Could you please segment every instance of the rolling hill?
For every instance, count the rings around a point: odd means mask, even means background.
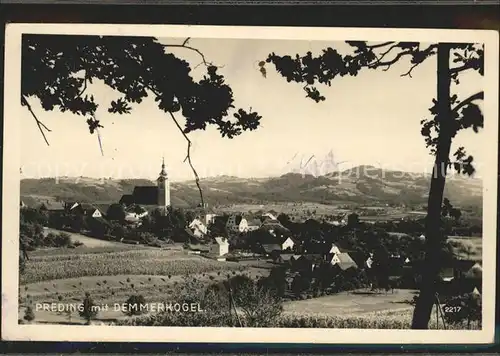
[[[349,202],[362,204],[379,203],[408,204],[426,204],[429,186],[430,177],[420,174],[392,171],[385,171],[369,166],[360,166],[347,171],[330,173],[320,176],[316,176],[298,173],[287,173],[278,177],[260,178],[241,178],[229,176],[221,176],[202,179],[201,183],[206,201],[211,205],[247,203],[286,202],[312,202],[328,204]],[[130,194],[136,185],[155,185],[153,181],[142,179],[121,180],[90,178],[66,178],[21,179],[21,194],[23,198],[40,200],[45,198],[94,202],[117,202],[123,194]],[[482,182],[478,179],[454,177],[447,181],[445,195],[454,205],[482,207]],[[193,206],[199,203],[199,194],[194,180],[171,184],[172,204],[180,207]]]

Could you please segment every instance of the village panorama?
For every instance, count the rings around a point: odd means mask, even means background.
[[[419,297],[426,260],[426,221],[432,173],[421,168],[433,166],[418,124],[429,111],[435,91],[436,45],[392,43],[403,53],[415,53],[427,46],[425,63],[415,68],[412,78],[404,77],[399,69],[371,71],[331,82],[331,92],[288,82],[303,80],[287,70],[287,62],[297,53],[304,53],[301,72],[306,79],[311,48],[317,53],[334,44],[340,53],[365,53],[369,61],[382,44],[368,47],[353,43],[245,40],[162,39],[78,36],[68,41],[65,36],[31,35],[23,37],[23,156],[20,190],[19,324],[191,326],[239,327],[411,329],[414,310]],[[441,207],[440,235],[444,236],[439,259],[441,263],[429,329],[481,329],[482,257],[482,179],[458,174],[446,180]],[[155,176],[108,177],[92,171],[101,162],[112,165],[115,159],[137,165],[146,160],[154,166]],[[54,162],[86,161],[88,170],[73,176],[39,175],[28,169],[34,159]],[[391,167],[419,156],[430,160],[411,172]],[[226,85],[232,85],[236,107],[251,107],[250,112],[234,108],[236,123],[223,122],[224,115],[232,115],[232,93]],[[257,163],[267,160],[270,168],[277,166],[270,159],[280,157],[281,169],[257,171]],[[90,133],[82,131],[76,114],[87,115]],[[233,161],[241,165],[241,175],[223,172]],[[431,93],[420,100],[405,94],[415,91]],[[204,165],[223,174],[197,174]],[[141,72],[139,57],[148,62],[147,75]],[[343,105],[351,97],[368,105]],[[342,169],[337,158],[355,163]],[[213,117],[202,123],[198,110]],[[382,168],[376,159],[394,160]],[[116,93],[126,95],[107,106]],[[51,128],[44,143],[44,124]],[[315,126],[310,123],[314,116],[323,122]],[[281,94],[286,105],[272,99]],[[397,133],[385,132],[388,126],[396,127]],[[164,84],[170,80],[176,81],[170,90]],[[221,134],[204,126],[216,125]],[[281,59],[275,52],[293,55]],[[473,45],[465,51],[480,53]],[[69,65],[80,56],[88,59]],[[50,77],[59,69],[62,78]],[[108,57],[99,68],[100,56]],[[165,68],[179,74],[170,77]],[[168,101],[168,89],[176,100]],[[381,88],[367,83],[386,83]],[[75,65],[72,75],[64,72]],[[135,50],[146,51],[136,58]]]

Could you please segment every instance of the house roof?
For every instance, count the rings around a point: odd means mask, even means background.
[[[198,218],[193,219],[189,224],[189,227],[192,228],[196,226],[205,226],[204,222],[200,219]]]
[[[281,246],[278,244],[263,244],[262,247],[266,253],[271,253],[273,251],[281,251]]]
[[[135,223],[139,221],[140,219],[135,215],[130,214],[126,214],[125,217],[125,221]]]
[[[337,255],[340,261],[338,264],[339,266],[342,270],[346,270],[350,268],[357,268],[358,266],[348,253],[341,253]]]
[[[285,227],[278,222],[270,222],[266,223],[263,223],[260,227],[260,229],[270,231],[268,230],[272,230],[276,232],[281,234],[288,235],[290,234],[290,230]]]
[[[282,244],[288,240],[291,240],[293,244],[294,243],[295,245],[296,241],[296,240],[290,236],[284,236],[286,237],[282,237],[280,240]]]
[[[320,254],[308,254],[306,255],[301,255],[299,258],[299,259],[311,261],[314,261],[322,259],[322,255]]]
[[[269,212],[262,214],[263,217],[268,218],[273,220],[277,220],[276,216],[273,214]]]
[[[286,261],[295,260],[299,258],[300,258],[300,256],[289,254],[282,254],[281,256],[282,260]]]
[[[411,236],[405,233],[395,232],[387,232],[388,235],[392,237],[401,238],[410,238]]]
[[[254,219],[256,218],[248,220],[247,221],[248,226],[258,226],[260,227],[262,223],[260,220],[261,219]]]
[[[483,269],[481,265],[477,263],[470,268],[470,269],[465,275],[466,278],[478,279],[482,279],[482,275]]]
[[[79,206],[84,210],[82,211],[88,212],[92,212],[96,210],[100,210],[94,205],[89,203],[79,203],[78,206]]]
[[[61,202],[51,201],[49,202],[43,202],[43,204],[49,211],[64,210],[64,204]]]
[[[365,265],[366,262],[370,256],[370,255],[364,252],[356,251],[354,252],[350,252],[348,253],[351,258],[358,266],[362,266]],[[342,249],[341,252],[343,252]]]
[[[112,204],[108,203],[96,203],[95,205],[98,210],[103,214],[107,214],[107,212],[109,208]]]
[[[228,245],[228,242],[226,238],[222,237],[215,237],[214,239],[216,244],[217,243],[219,245]]]

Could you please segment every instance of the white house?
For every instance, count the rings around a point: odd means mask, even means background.
[[[341,262],[341,261],[338,254],[333,254],[329,260],[329,262],[331,265],[335,265]]]
[[[92,212],[91,217],[97,218],[95,217],[102,217],[102,213],[97,209],[96,209]]]
[[[238,233],[247,232],[248,230],[248,224],[247,220],[240,215],[233,215],[228,218],[228,220],[226,224],[226,228],[229,232]]]
[[[372,268],[373,262],[374,262],[373,259],[373,255],[371,252],[368,258],[365,262],[366,267],[368,268]]]
[[[207,234],[208,230],[207,227],[200,219],[196,218],[189,224],[189,227],[192,231],[195,236],[198,237],[202,237]]]
[[[340,254],[341,252],[339,248],[334,244],[333,243],[328,253],[331,254]]]
[[[213,214],[209,213],[211,214],[206,214],[205,217],[205,225],[208,226],[213,223],[214,223],[214,222],[216,215],[217,214]]]
[[[210,248],[209,253],[218,257],[222,256],[228,253],[229,251],[229,244],[226,238],[222,237],[217,237],[214,239],[214,243],[210,245]]]
[[[282,243],[281,248],[282,246],[282,250],[293,250],[294,244],[295,244],[293,240],[289,237]]]
[[[338,265],[342,270],[346,270],[350,268],[357,268],[357,265],[348,253],[341,253],[339,254],[335,254],[332,258],[331,262],[329,262],[333,265]]]
[[[141,219],[148,215],[148,211],[142,207],[138,205],[132,205],[125,209],[125,220],[131,222],[137,222]]]
[[[81,203],[75,202],[74,204],[69,207],[70,212],[74,213],[78,211],[78,212],[82,213],[87,216],[90,216],[94,218],[99,218],[103,215],[99,209],[95,206],[91,204],[87,203]]]

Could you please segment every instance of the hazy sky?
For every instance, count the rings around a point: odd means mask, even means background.
[[[318,103],[306,98],[301,84],[288,83],[268,65],[267,79],[259,73],[257,63],[271,52],[279,54],[304,54],[310,50],[316,53],[329,45],[343,52],[349,51],[349,46],[339,42],[309,42],[266,40],[209,40],[192,38],[189,44],[202,51],[208,60],[224,68],[219,69],[233,89],[236,107],[255,110],[263,117],[260,129],[245,133],[234,139],[221,138],[215,127],[189,134],[193,142],[192,159],[200,176],[233,175],[244,177],[260,177],[281,174],[287,170],[286,164],[295,154],[325,156],[331,149],[336,160],[344,162],[340,168],[363,164],[416,172],[429,171],[432,161],[420,132],[420,121],[429,115],[428,109],[436,91],[436,60],[435,56],[414,70],[412,78],[399,76],[409,68],[405,60],[387,71],[365,71],[356,77],[335,78],[330,88],[318,87],[327,101]],[[23,143],[21,157],[23,177],[57,176],[78,176],[155,179],[159,171],[163,154],[171,180],[193,179],[190,168],[183,160],[186,154],[186,143],[169,117],[157,108],[152,97],[135,106],[131,115],[112,115],[107,112],[109,102],[121,96],[97,82],[88,88],[88,93],[93,93],[100,106],[96,115],[104,127],[101,131],[104,153],[102,157],[96,135],[90,135],[84,119],[71,113],[47,112],[42,110],[36,98],[30,101],[39,118],[53,131],[47,135],[50,145],[46,145],[30,113],[25,109],[21,119]],[[465,145],[469,153],[474,155],[480,175],[481,153],[485,148],[481,133],[475,135],[472,131],[459,134],[454,146]],[[482,79],[477,73],[461,78],[459,94],[468,95],[483,88]],[[192,63],[192,68],[200,62],[200,56],[186,49],[176,49],[174,53]],[[162,39],[163,43],[182,43],[183,39]],[[200,65],[192,75],[200,75],[205,69]]]

